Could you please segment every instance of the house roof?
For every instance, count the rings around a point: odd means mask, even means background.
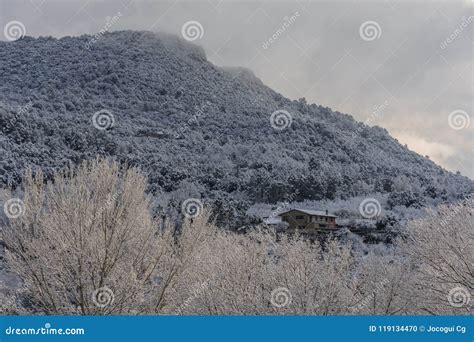
[[[279,215],[280,216],[286,213],[293,211],[297,211],[305,213],[311,216],[317,216],[332,217],[336,218],[337,216],[331,214],[327,214],[323,211],[319,211],[306,209],[293,208],[293,209],[288,210],[277,215]]]

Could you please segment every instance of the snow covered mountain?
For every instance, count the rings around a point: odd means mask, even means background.
[[[248,70],[237,68],[220,68],[207,61],[203,49],[174,36],[144,32],[123,31],[105,34],[95,41],[91,36],[52,38],[24,38],[14,42],[0,42],[0,183],[16,185],[21,184],[21,176],[26,167],[41,168],[48,174],[68,164],[101,155],[110,156],[140,167],[148,173],[151,193],[165,197],[167,192],[171,202],[177,198],[196,197],[207,200],[221,212],[241,210],[256,202],[273,203],[291,197],[293,201],[345,199],[375,193],[390,194],[395,205],[422,207],[426,201],[452,202],[474,191],[473,182],[468,178],[448,172],[428,159],[408,150],[382,128],[370,127],[355,121],[352,117],[315,104],[307,104],[305,100],[291,101],[266,86]]]

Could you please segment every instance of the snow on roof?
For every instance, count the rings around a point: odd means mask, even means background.
[[[307,214],[313,216],[317,216],[332,217],[336,218],[337,216],[330,214],[326,214],[326,212],[322,211],[311,210],[307,209],[293,208],[279,214],[279,216],[280,216],[291,211],[299,211]]]
[[[282,223],[281,217],[277,216],[276,217],[272,216],[273,217],[265,217],[263,220],[265,223],[270,225],[274,224],[278,224]]]

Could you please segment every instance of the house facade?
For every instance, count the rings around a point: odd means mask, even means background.
[[[325,232],[337,229],[336,222],[337,216],[328,213],[328,211],[319,211],[303,209],[292,209],[279,214],[283,223],[285,221],[288,225],[287,232],[292,233],[297,232],[304,234],[314,234],[320,232]]]

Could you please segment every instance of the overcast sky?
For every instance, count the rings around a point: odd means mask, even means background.
[[[108,19],[111,31],[124,29],[162,31],[183,35],[183,24],[191,25],[189,31],[184,31],[186,38],[204,47],[210,60],[217,65],[245,66],[250,69],[269,86],[292,99],[301,98],[354,116],[357,120],[385,128],[402,143],[449,169],[474,178],[474,104],[473,100],[474,86],[473,54],[474,48],[474,1],[449,1],[444,2],[370,1],[194,1],[94,0],[0,0],[0,39],[5,40],[14,33],[12,21],[20,22],[29,36],[62,36],[96,33],[105,27]],[[118,20],[110,19],[118,15]]]

